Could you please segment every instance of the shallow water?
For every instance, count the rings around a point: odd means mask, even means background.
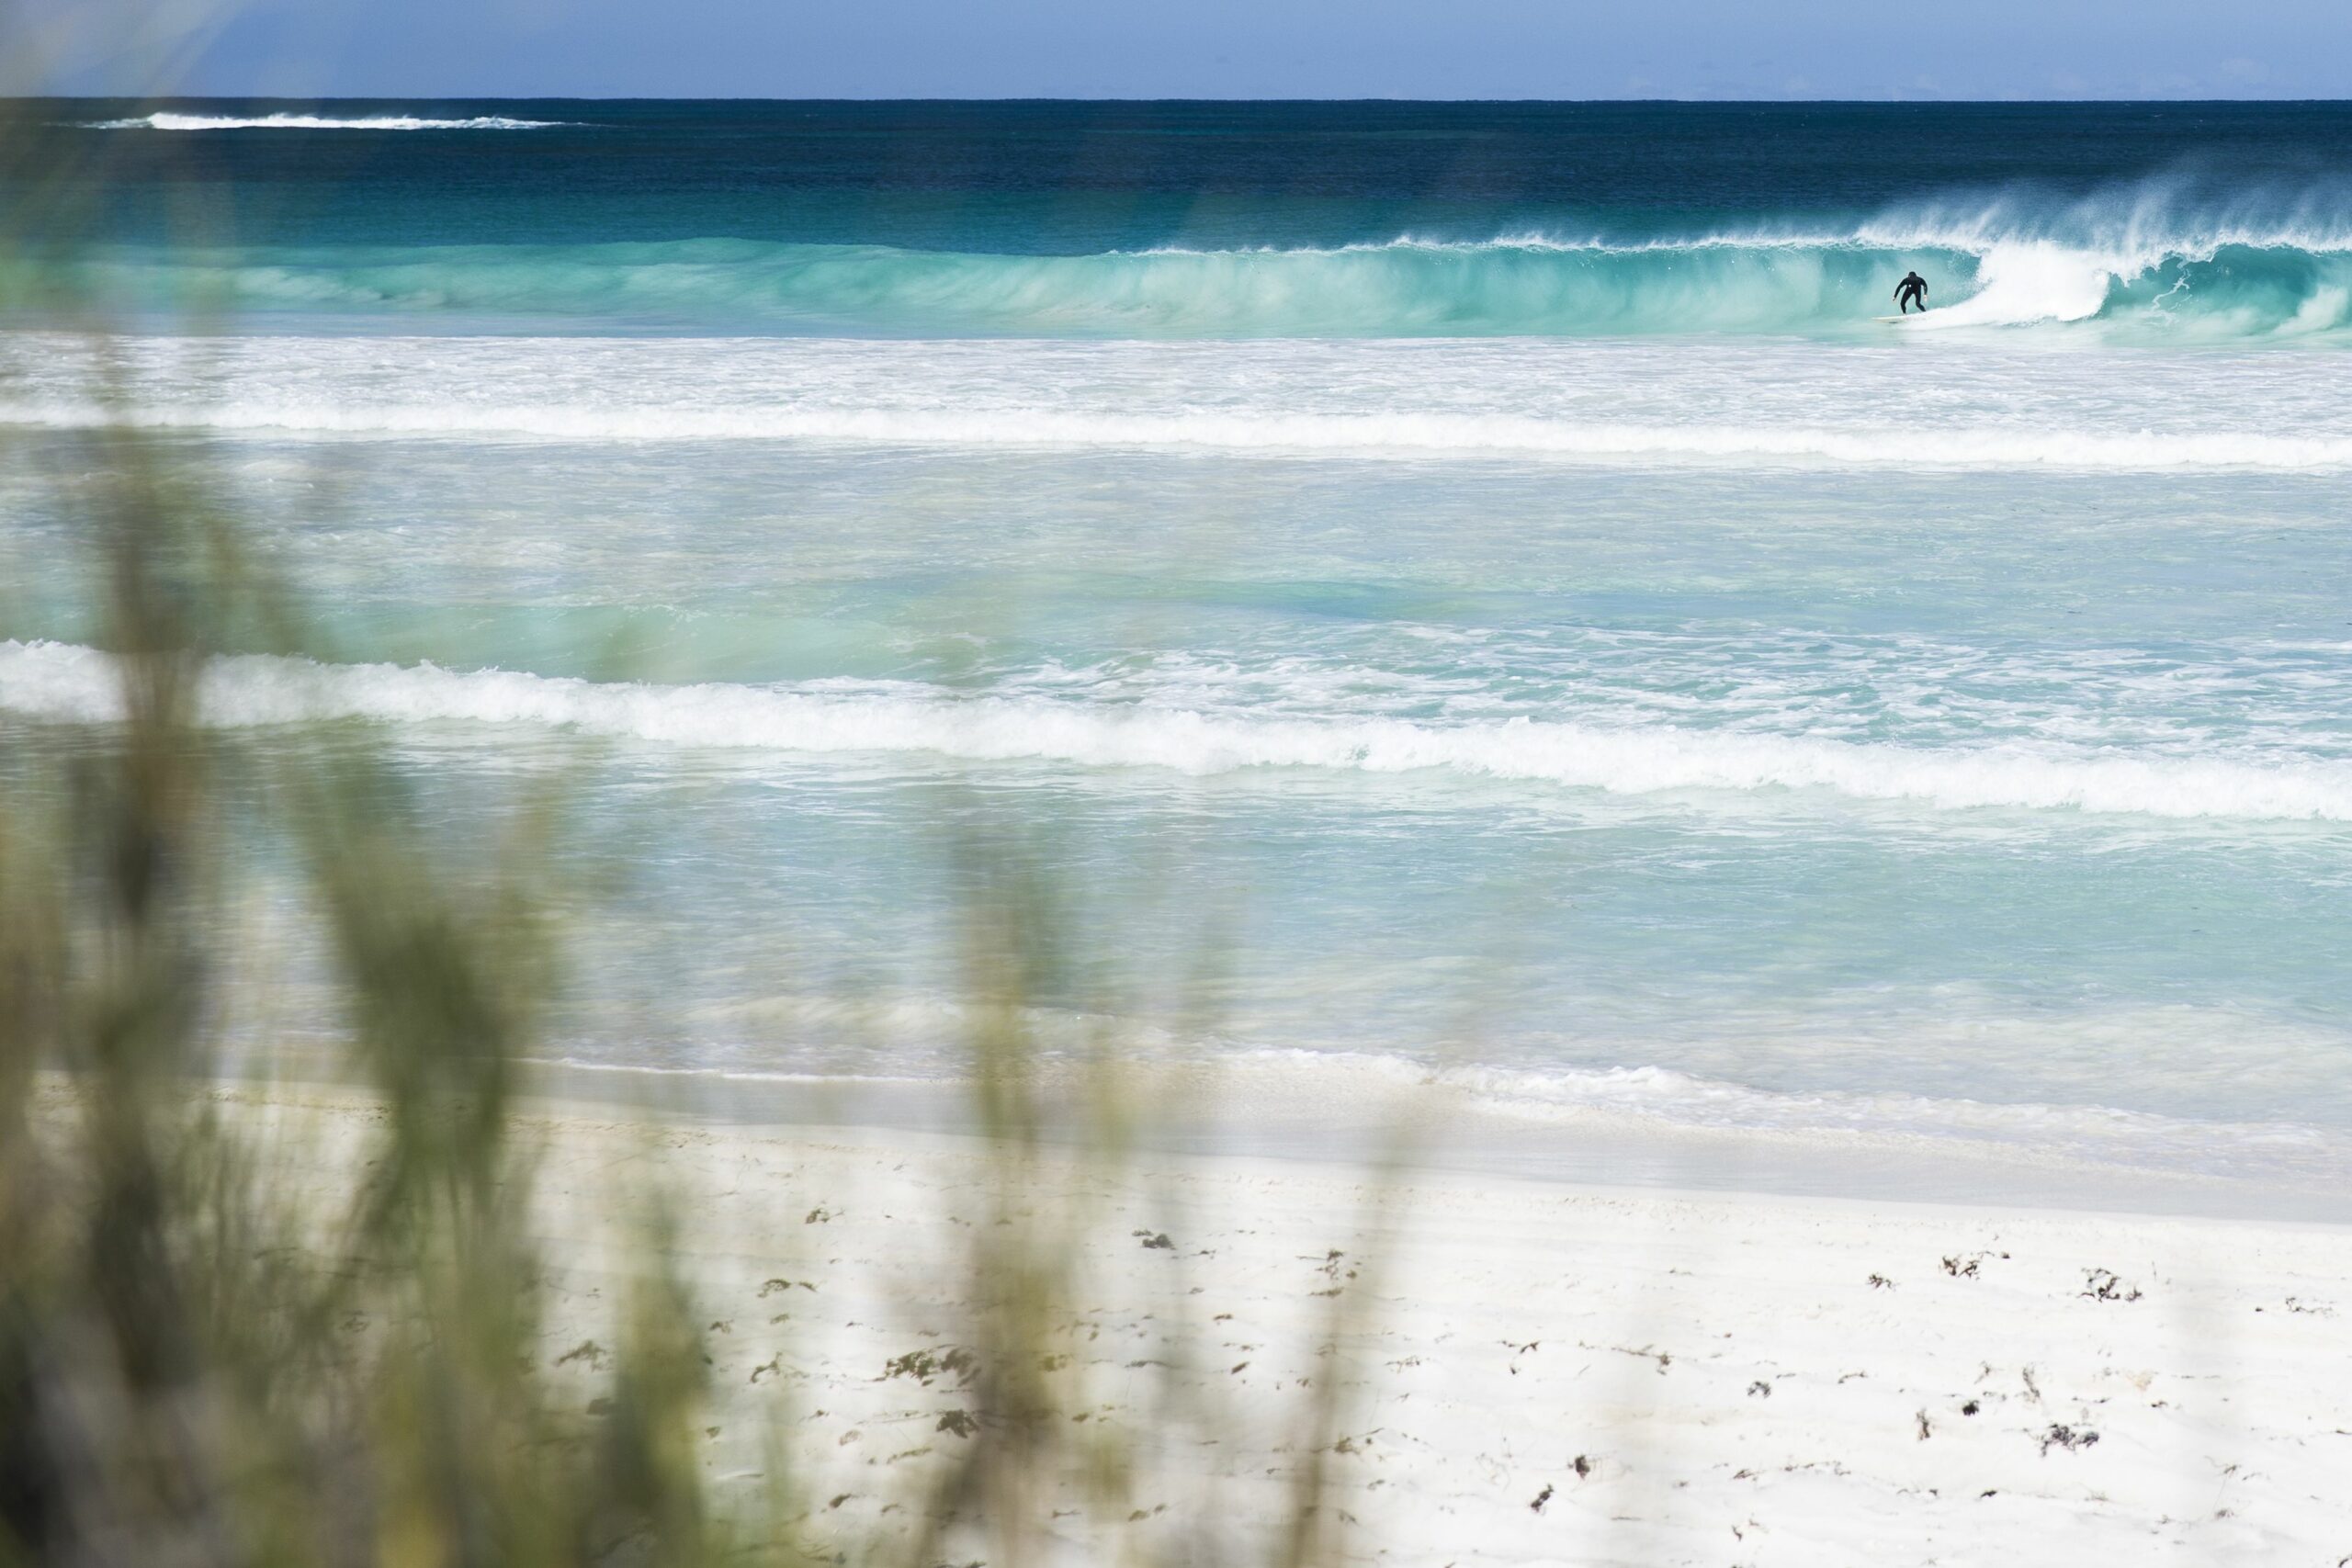
[[[1528,1117],[1582,1104],[1698,1124],[1969,1138],[2020,1150],[2325,1183],[2352,1161],[2352,979],[2340,955],[2352,862],[2352,569],[2337,502],[2352,455],[2350,116],[2334,109],[1109,108],[376,106],[413,129],[287,127],[267,105],[74,111],[116,163],[109,228],[71,265],[134,311],[125,404],[101,404],[88,352],[25,299],[0,395],[17,462],[0,477],[0,721],[25,735],[112,711],[55,490],[92,424],[128,416],[217,473],[318,612],[313,644],[224,660],[206,688],[210,719],[254,734],[320,716],[373,722],[443,820],[471,822],[519,776],[575,769],[590,837],[635,868],[614,912],[582,929],[582,998],[554,1051],[595,1065],[922,1077],[953,1071],[960,1025],[959,911],[973,844],[1013,845],[1050,871],[1079,939],[1039,1025],[1074,1050],[1111,1013],[1136,1052],[1267,1063],[1303,1050],[1373,1089],[1425,1066]],[[1874,149],[1928,130],[1979,150],[1975,169],[1886,174]],[[163,190],[220,203],[235,220],[184,247],[156,231]],[[1911,265],[1939,289],[1929,331],[1870,321]],[[198,284],[228,311],[166,333],[156,312]]]

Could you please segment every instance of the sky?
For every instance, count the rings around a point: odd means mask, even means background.
[[[20,62],[6,90],[317,96],[1059,97],[1792,98],[2352,97],[2352,6],[2327,0],[1941,0],[1928,4],[1768,0],[0,0],[0,58]]]

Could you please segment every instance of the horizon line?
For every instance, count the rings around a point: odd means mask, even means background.
[[[302,106],[435,103],[666,103],[793,105],[1037,105],[1492,106],[1526,107],[1662,106],[1763,108],[1825,107],[1919,108],[2110,107],[2352,107],[2352,97],[2239,96],[2235,97],[2018,96],[1983,98],[1915,96],[1751,98],[1659,96],[1614,96],[1566,98],[1483,96],[1420,97],[1373,95],[1343,96],[1100,96],[1012,95],[926,96],[856,95],[765,96],[634,94],[339,94],[309,96],[209,92],[133,94],[51,93],[0,95],[0,104],[71,103],[140,104],[181,103],[286,104]]]

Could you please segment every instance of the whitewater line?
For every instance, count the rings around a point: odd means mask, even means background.
[[[80,130],[149,130],[164,131],[200,131],[243,130],[278,130],[390,131],[470,130],[516,130],[551,128],[571,123],[488,116],[456,118],[438,118],[400,115],[340,118],[285,113],[254,117],[201,115],[160,110],[141,117],[81,123]]]
[[[81,401],[0,402],[0,423],[56,429],[140,428],[239,433],[279,433],[381,439],[492,436],[563,441],[788,441],[865,446],[1192,450],[1379,457],[1507,456],[1588,465],[1758,460],[1978,469],[2040,468],[2112,471],[2251,469],[2298,472],[2352,468],[2352,435],[2281,435],[2255,433],[2102,433],[2004,427],[1908,430],[1896,441],[1882,432],[1800,426],[1585,424],[1519,415],[1192,412],[1163,414],[1097,414],[1016,409],[974,412],[646,406],[605,408],[517,405],[137,405],[116,408]]]
[[[1998,807],[2222,818],[2352,821],[2352,763],[2265,764],[2079,750],[1928,749],[1656,726],[1620,727],[1528,719],[1449,725],[1391,717],[1273,718],[1146,706],[1104,707],[1032,698],[955,698],[923,687],[859,694],[728,683],[677,686],[598,682],[502,671],[455,671],[430,665],[326,665],[291,657],[238,656],[211,661],[199,680],[198,710],[204,723],[229,729],[344,720],[535,727],[688,747],[804,753],[922,753],[978,761],[1045,761],[1090,768],[1150,768],[1199,776],[1264,768],[1306,768],[1387,774],[1426,770],[1630,795],[1821,789],[1861,800],[1918,803],[1943,809]],[[0,710],[60,722],[111,722],[122,713],[115,658],[85,646],[0,642]]]
[[[1819,252],[1895,255],[1934,250],[1976,257],[2005,248],[2042,248],[2108,265],[2111,270],[2141,271],[2165,259],[2210,262],[2222,248],[2299,252],[2314,256],[2352,253],[2352,232],[2298,226],[2236,225],[2119,236],[2069,233],[2061,229],[2002,228],[1990,223],[1969,225],[1912,224],[1875,220],[1848,230],[1735,231],[1641,239],[1571,238],[1535,232],[1499,234],[1487,239],[1448,239],[1405,233],[1389,239],[1320,245],[1259,244],[1212,248],[1175,243],[1096,253],[1099,256],[1140,258],[1329,257],[1400,253],[1461,255],[1515,253],[1634,257],[1719,252],[1764,254]]]

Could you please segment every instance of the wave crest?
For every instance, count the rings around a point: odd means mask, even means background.
[[[1915,266],[1930,278],[1932,310],[1913,327],[2060,328],[2132,341],[2309,337],[2352,331],[2352,181],[2278,191],[2179,178],[2150,180],[2068,197],[2027,189],[1930,198],[1850,219],[1772,216],[1691,233],[1609,226],[1464,235],[1411,233],[1319,246],[1160,247],[1074,254],[1006,254],[718,238],[616,243],[333,247],[110,254],[96,262],[96,279],[135,302],[205,298],[249,310],[373,313],[526,313],[930,335],[1367,337],[1747,333],[1881,336],[1895,280]],[[243,118],[161,112],[112,124],[157,128],[527,129],[550,121],[271,115]]]
[[[232,728],[349,720],[538,727],[684,747],[822,754],[924,754],[986,762],[1037,761],[1089,768],[1146,768],[1199,776],[1258,769],[1302,768],[1385,774],[1430,772],[1631,795],[1804,791],[1954,810],[1991,807],[2211,818],[2352,821],[2352,763],[2262,763],[2047,748],[1930,749],[1647,725],[1617,727],[1524,718],[1447,725],[1389,717],[1316,719],[1223,716],[1142,705],[1111,707],[1030,698],[951,698],[927,687],[849,691],[713,683],[682,686],[596,682],[500,671],[455,671],[433,666],[332,665],[267,655],[216,660],[203,674],[198,703],[205,722]],[[120,715],[117,660],[96,649],[44,642],[0,642],[0,709],[52,720],[107,723]]]
[[[1192,246],[1046,254],[718,238],[575,243],[293,245],[204,250],[117,247],[75,263],[76,277],[113,303],[166,311],[193,298],[238,310],[390,316],[544,317],[913,336],[1157,337],[1581,336],[1685,333],[1853,335],[1883,342],[1895,279],[1915,267],[1930,279],[1932,310],[1906,328],[2052,329],[2131,342],[2325,337],[2352,333],[2352,181],[2320,181],[2301,189],[2233,189],[2210,180],[2154,179],[2069,197],[2029,190],[1931,197],[1869,214],[1770,214],[1682,232],[1600,216],[1499,232],[1335,236],[1331,244]],[[526,130],[566,123],[514,118],[158,111],[100,124],[160,130]]]

